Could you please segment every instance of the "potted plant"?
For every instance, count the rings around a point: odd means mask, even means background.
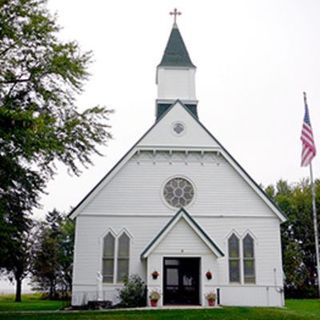
[[[205,273],[207,279],[210,280],[212,279],[212,275],[211,271],[207,271],[206,274]]]
[[[149,296],[151,304],[152,307],[156,307],[157,305],[157,303],[160,298],[160,293],[158,291],[154,290],[152,291],[151,291]]]
[[[216,293],[214,292],[210,292],[205,295],[207,296],[205,296],[208,302],[209,307],[210,306],[214,306],[215,304],[216,297]]]
[[[153,279],[157,279],[159,275],[159,272],[157,271],[153,271],[151,274]]]

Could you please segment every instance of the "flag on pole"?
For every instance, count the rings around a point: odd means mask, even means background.
[[[313,137],[313,134],[310,120],[307,102],[306,94],[304,91],[303,96],[304,94],[304,99],[305,111],[302,129],[301,136],[300,138],[302,142],[301,166],[307,166],[309,165],[316,154],[316,149]]]

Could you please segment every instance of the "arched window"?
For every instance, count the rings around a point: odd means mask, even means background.
[[[118,241],[118,245],[117,266],[117,282],[121,282],[125,279],[124,278],[128,276],[129,270],[129,253],[130,239],[126,233],[124,233],[119,237]]]
[[[243,240],[243,261],[244,283],[255,283],[255,266],[254,247],[254,239],[249,235],[251,234],[247,234]]]
[[[114,275],[114,264],[115,258],[114,260],[115,246],[115,239],[113,235],[109,232],[104,238],[103,243],[103,269],[102,267],[103,273],[103,282],[108,283],[113,283]]]
[[[240,283],[240,255],[239,242],[239,238],[234,234],[232,234],[230,238],[228,240],[229,263],[229,281],[231,282],[235,282]]]

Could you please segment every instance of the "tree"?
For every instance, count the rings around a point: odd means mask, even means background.
[[[304,180],[297,184],[290,185],[285,181],[279,180],[275,187],[271,186],[266,188],[266,193],[274,199],[274,200],[287,216],[289,220],[281,226],[282,247],[283,251],[284,272],[286,276],[285,283],[285,287],[287,295],[297,297],[307,297],[316,296],[316,263],[314,237],[314,232],[312,214],[312,201],[311,188],[309,180]],[[318,220],[319,222],[320,198],[320,181],[316,179],[316,197]]]
[[[18,227],[15,233],[15,237],[10,240],[10,247],[6,249],[11,253],[7,255],[6,264],[6,272],[11,282],[15,281],[16,285],[16,293],[15,302],[21,302],[22,285],[22,281],[26,276],[29,272],[30,260],[31,255],[30,254],[32,244],[32,240],[33,222],[31,219],[25,219],[25,217],[22,225],[27,224],[28,228],[27,231],[24,225],[21,229]]]
[[[39,223],[38,229],[32,249],[32,258],[30,270],[32,277],[34,289],[35,288],[39,290],[48,292],[48,296],[50,299],[67,295],[71,291],[72,279],[73,246],[74,244],[74,223],[69,219],[56,210],[54,210],[48,213],[44,222]]]
[[[88,77],[87,68],[92,56],[90,52],[82,53],[76,42],[62,42],[57,37],[59,29],[55,21],[55,17],[51,16],[46,7],[46,0],[0,0],[0,182],[0,268],[10,271],[13,251],[8,249],[12,246],[12,239],[19,239],[18,235],[28,231],[28,218],[33,208],[39,206],[39,198],[47,183],[56,173],[55,163],[58,161],[66,165],[71,172],[77,175],[81,173],[80,165],[90,164],[92,154],[100,154],[96,146],[105,144],[110,138],[108,119],[111,111],[103,107],[95,106],[79,112],[76,105],[76,96],[83,91],[83,85]]]

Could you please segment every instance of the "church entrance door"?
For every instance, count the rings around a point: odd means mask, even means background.
[[[163,303],[166,305],[199,305],[199,286],[200,262],[200,258],[173,258],[164,258],[164,273],[163,284],[164,292]]]

